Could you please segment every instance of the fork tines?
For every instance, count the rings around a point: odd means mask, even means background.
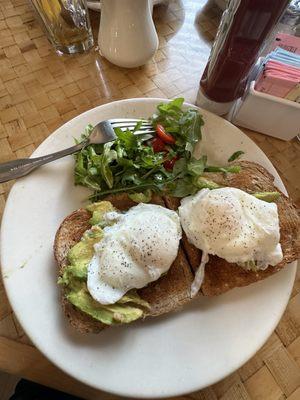
[[[142,123],[137,132],[135,133],[151,133],[151,134],[155,132],[154,128],[152,124],[149,120],[137,119],[132,119],[120,118],[118,119],[110,119],[109,122],[113,127],[114,128],[119,128],[123,130],[128,130],[133,131],[135,128],[137,123],[142,122]]]

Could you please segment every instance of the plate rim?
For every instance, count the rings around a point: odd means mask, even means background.
[[[240,360],[237,364],[223,374],[220,374],[217,379],[213,379],[204,386],[191,386],[189,390],[175,390],[165,393],[145,394],[136,392],[134,393],[124,392],[112,389],[103,388],[91,383],[82,377],[78,378],[75,374],[65,368],[64,364],[60,362],[57,358],[51,356],[46,349],[40,347],[27,331],[22,324],[23,329],[35,346],[48,360],[54,364],[65,373],[77,380],[95,389],[116,395],[123,396],[130,396],[133,398],[166,398],[172,396],[178,396],[197,391],[216,383],[225,378],[238,369],[254,356],[259,349],[264,345],[274,331],[280,320],[289,302],[295,278],[297,265],[297,260],[288,265],[290,272],[290,285],[286,301],[281,304],[281,308],[278,317],[270,330],[266,333],[254,352]],[[102,104],[87,110],[66,122],[61,125],[45,138],[33,152],[30,157],[31,158],[39,154],[42,148],[57,135],[59,130],[76,120],[80,120],[82,116],[97,109],[109,108],[113,104],[117,104],[128,103],[138,101],[153,103],[157,104],[160,102],[169,102],[173,99],[157,98],[133,98],[117,100]],[[253,143],[265,156],[273,170],[269,171],[278,179],[287,195],[286,187],[276,169],[268,157],[256,143],[240,129],[228,121],[208,111],[188,102],[184,102],[184,106],[194,108],[204,112],[209,116],[219,119],[224,123],[240,133]],[[6,200],[1,224],[0,239],[0,247],[1,265],[3,265],[3,246],[4,226],[6,225],[7,213],[7,205],[9,201],[17,182],[12,187]],[[19,321],[23,319],[15,310],[12,292],[8,288],[7,279],[4,278],[4,272],[2,267],[1,272],[4,288],[13,310]]]

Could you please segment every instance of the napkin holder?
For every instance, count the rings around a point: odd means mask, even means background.
[[[265,93],[259,92],[254,89],[255,81],[252,81],[248,87],[248,90],[242,100],[238,100],[232,113],[231,122],[234,124],[278,138],[282,140],[288,141],[300,134],[300,103],[277,97]]]

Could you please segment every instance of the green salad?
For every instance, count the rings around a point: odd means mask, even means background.
[[[150,200],[153,193],[168,194],[178,198],[193,194],[203,187],[209,187],[208,181],[200,176],[205,172],[240,172],[240,167],[236,165],[230,165],[221,167],[208,165],[205,154],[199,160],[192,157],[197,142],[201,140],[201,129],[204,123],[202,117],[196,109],[183,109],[184,98],[178,98],[168,103],[162,103],[157,106],[157,112],[150,119],[156,131],[155,137],[149,134],[137,135],[129,130],[125,131],[115,128],[117,138],[115,141],[104,144],[92,145],[87,146],[75,155],[76,162],[75,169],[75,184],[85,186],[93,190],[93,194],[90,199],[94,201],[99,200],[107,195],[122,192],[128,193],[133,200],[139,202],[146,202]],[[80,139],[85,140],[94,128],[90,124]],[[244,152],[236,152],[229,158],[231,162]],[[139,130],[139,124],[137,124],[135,131]]]

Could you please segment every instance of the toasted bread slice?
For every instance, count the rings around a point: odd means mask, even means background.
[[[166,275],[142,289],[138,290],[139,295],[150,304],[150,309],[145,316],[155,316],[177,310],[184,304],[190,300],[190,289],[193,277],[189,264],[182,249],[180,247],[177,257]],[[91,215],[86,209],[80,209],[67,216],[60,226],[56,234],[54,245],[54,253],[58,268],[58,273],[60,276],[67,265],[67,256],[68,252],[81,238],[83,234],[90,227],[89,220]],[[93,332],[97,333],[108,326],[82,312],[74,306],[64,297],[64,293],[62,293],[62,305],[65,314],[71,325],[79,331],[83,333]],[[136,205],[125,193],[120,195],[110,196],[104,199],[111,202],[118,210],[124,211]],[[153,196],[151,203],[165,206],[163,199],[157,196]]]
[[[274,267],[270,266],[265,270],[255,272],[243,270],[240,266],[230,263],[216,256],[210,256],[205,269],[205,277],[201,289],[202,293],[207,296],[212,296],[221,294],[233,288],[245,286],[263,279],[273,274],[281,269],[287,264],[300,258],[300,219],[299,212],[290,200],[283,193],[277,201],[280,226],[280,241],[284,257],[282,261]],[[269,191],[280,191],[274,184],[274,177],[264,168],[256,163],[244,161],[234,163],[242,167],[241,173],[207,173],[206,177],[221,185],[239,188],[249,193]],[[183,236],[183,245],[189,261],[194,271],[198,268],[201,258],[201,251],[188,242],[187,238]],[[166,197],[165,200],[167,207],[176,210],[180,204],[180,200],[174,198]]]
[[[206,266],[205,277],[201,290],[203,295],[210,296],[219,295],[233,288],[245,286],[263,279],[277,272],[287,264],[300,257],[300,216],[294,205],[285,195],[281,193],[281,197],[277,201],[280,225],[281,243],[284,257],[281,263],[274,267],[270,266],[264,271],[253,272],[244,270],[235,264],[229,263],[216,256],[210,256],[209,262]],[[201,251],[188,242],[187,237],[183,234],[182,245],[179,250],[178,255],[167,275],[154,282],[142,289],[138,290],[139,295],[150,304],[151,308],[148,316],[154,316],[176,310],[190,300],[190,288],[193,278],[190,267],[195,271],[199,266],[201,258]],[[225,186],[237,187],[250,193],[268,191],[279,191],[274,185],[274,178],[264,167],[252,162],[244,161],[234,163],[242,166],[242,170],[239,174],[208,173],[207,178]],[[62,223],[56,235],[54,247],[54,251],[60,275],[67,264],[67,254],[70,248],[80,240],[83,234],[89,227],[90,213],[84,209],[79,209],[67,217]],[[62,295],[62,305],[65,313],[72,326],[82,332],[92,332],[97,333],[107,326],[82,312],[71,304]],[[104,200],[111,201],[114,206],[120,210],[126,210],[137,204],[125,194],[110,196]],[[163,198],[153,195],[152,203],[166,206],[171,209],[176,210],[180,204],[180,199],[166,196]]]

